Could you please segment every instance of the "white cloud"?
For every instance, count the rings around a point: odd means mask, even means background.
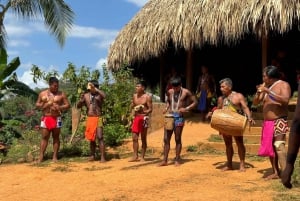
[[[107,59],[105,58],[100,58],[97,63],[96,65],[96,69],[98,69],[102,70],[103,68],[103,64],[106,64],[107,63]]]
[[[149,0],[126,0],[126,1],[134,4],[138,6],[139,7],[141,7],[145,5],[148,1]]]
[[[8,46],[13,47],[19,47],[21,46],[26,47],[30,46],[30,42],[26,40],[8,40]]]
[[[87,27],[75,25],[72,30],[69,36],[69,37],[80,38],[84,38],[88,39],[92,38],[97,40],[93,41],[92,45],[100,49],[107,49],[114,40],[117,35],[119,31],[117,30],[102,29],[98,29],[93,27]]]
[[[23,37],[28,35],[32,33],[33,31],[32,29],[27,26],[22,26],[15,24],[8,24],[4,26],[6,27],[5,28],[8,36],[11,37]]]
[[[31,75],[31,71],[24,71],[22,75],[20,76],[18,76],[19,81],[23,82],[24,83],[28,86],[33,89],[38,88],[44,88],[48,86],[46,82],[42,81],[38,81],[37,84],[33,82],[33,75]]]

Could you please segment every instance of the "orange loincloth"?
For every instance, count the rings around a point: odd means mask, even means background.
[[[87,117],[86,123],[85,138],[90,141],[95,141],[96,131],[96,130],[98,126],[99,117]]]

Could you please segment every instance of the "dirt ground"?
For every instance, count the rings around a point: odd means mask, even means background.
[[[184,147],[182,152],[183,164],[177,167],[170,161],[170,165],[163,167],[156,166],[162,159],[161,151],[155,150],[162,150],[162,129],[156,131],[148,135],[148,141],[149,151],[145,162],[128,162],[131,156],[119,159],[112,159],[105,163],[93,162],[63,162],[62,160],[57,163],[47,163],[47,165],[20,164],[12,165],[0,164],[0,200],[4,200],[8,201],[13,200],[31,201],[40,200],[63,201],[77,200],[90,201],[125,201],[168,200],[177,201],[226,200],[230,201],[239,200],[265,200],[263,201],[273,200],[272,195],[274,193],[271,186],[279,183],[279,180],[266,181],[262,178],[270,172],[270,166],[267,160],[260,161],[247,159],[247,167],[246,172],[238,172],[238,157],[235,153],[234,160],[235,170],[223,172],[219,169],[225,164],[225,155],[207,154],[193,154],[186,152],[186,147],[197,143],[206,141],[209,135],[217,132],[208,125],[197,122],[187,122],[183,134],[183,145]],[[174,143],[172,138],[170,159],[174,158]]]

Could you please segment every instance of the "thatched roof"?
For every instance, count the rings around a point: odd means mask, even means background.
[[[120,32],[111,46],[109,51],[108,60],[108,67],[112,69],[118,68],[124,63],[132,64],[137,61],[141,61],[146,60],[152,57],[157,57],[167,49],[169,42],[173,43],[175,47],[182,47],[188,50],[196,47],[200,47],[206,43],[216,45],[220,43],[231,43],[239,40],[247,34],[252,33],[259,37],[266,35],[271,31],[280,33],[284,33],[292,29],[293,25],[298,25],[300,16],[300,0],[150,0],[124,28]]]

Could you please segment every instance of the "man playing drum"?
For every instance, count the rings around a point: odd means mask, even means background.
[[[220,89],[222,94],[223,95],[218,98],[218,103],[217,108],[220,109],[226,109],[239,113],[245,113],[249,121],[253,124],[255,123],[251,117],[251,114],[244,96],[240,93],[233,91],[232,90],[232,80],[229,78],[224,78],[219,82],[220,84]],[[238,153],[240,161],[240,165],[239,169],[241,172],[245,171],[245,155],[246,151],[245,146],[243,140],[243,135],[239,136],[232,136],[232,134],[228,133],[220,133],[223,137],[225,143],[226,149],[227,162],[225,167],[221,171],[233,170],[232,160],[234,152],[232,142],[233,144],[232,137],[234,137],[236,143],[238,148]],[[212,112],[207,115],[211,117],[212,113]]]
[[[174,119],[174,125],[172,129],[168,128],[164,128],[164,154],[163,161],[158,166],[168,166],[168,156],[170,148],[170,142],[173,132],[175,133],[176,153],[175,162],[175,166],[180,165],[180,155],[182,147],[181,136],[182,138],[182,133],[184,125],[184,119],[183,114],[187,112],[191,109],[197,105],[197,101],[194,95],[187,89],[182,87],[182,82],[180,77],[172,77],[170,81],[172,88],[167,91],[167,96],[166,107],[163,113],[166,114],[168,110],[172,115]]]
[[[263,105],[263,113],[264,119],[262,131],[261,144],[258,155],[263,156],[269,157],[273,171],[274,172],[265,179],[278,179],[280,175],[279,168],[279,164],[282,171],[285,169],[286,163],[286,153],[285,148],[286,134],[289,130],[287,121],[288,111],[288,107],[289,99],[291,95],[291,90],[290,85],[285,81],[279,79],[281,75],[279,69],[274,66],[267,66],[263,71],[263,84],[257,86],[257,92],[253,100],[253,104],[259,104],[261,101]]]

